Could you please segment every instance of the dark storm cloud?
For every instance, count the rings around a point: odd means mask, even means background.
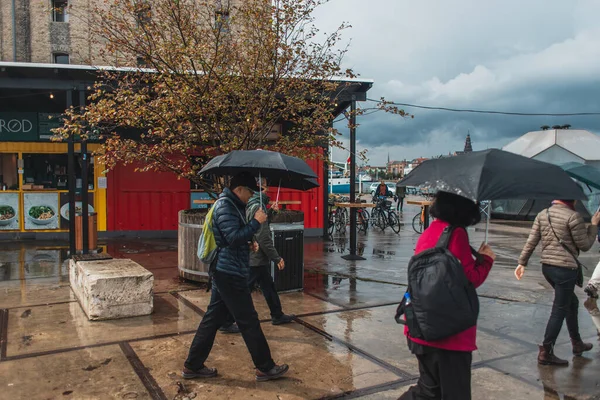
[[[600,31],[593,15],[600,15],[600,2],[591,0],[575,0],[568,2],[553,0],[533,0],[526,2],[511,0],[482,2],[473,0],[455,0],[452,4],[439,2],[411,2],[403,0],[370,0],[368,6],[387,11],[376,18],[364,18],[365,2],[361,0],[332,0],[317,19],[326,30],[341,20],[349,21],[354,28],[349,32],[353,42],[347,58],[348,65],[376,83],[367,96],[376,99],[382,96],[399,102],[443,107],[541,113],[600,112]],[[378,113],[358,118],[360,125],[357,135],[360,147],[371,149],[378,159],[391,148],[400,156],[410,157],[415,152],[429,151],[441,153],[456,150],[469,131],[480,148],[506,145],[510,140],[543,125],[569,124],[576,128],[600,132],[600,117],[526,117],[457,113],[421,110],[407,107],[406,111],[415,114],[415,119],[402,119],[397,116]],[[371,107],[370,103],[362,103],[362,107]]]

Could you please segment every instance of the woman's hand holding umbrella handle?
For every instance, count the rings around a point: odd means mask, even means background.
[[[525,267],[524,265],[520,265],[515,269],[514,273],[517,280],[521,280],[525,272]]]
[[[494,262],[496,258],[496,256],[495,254],[489,245],[483,242],[478,251],[479,254],[484,255],[490,257]]]
[[[255,219],[261,224],[262,224],[267,221],[267,214],[261,209],[263,208],[259,208],[254,215],[254,219]]]
[[[600,211],[598,211],[592,216],[591,223],[594,225],[598,226],[600,223]]]

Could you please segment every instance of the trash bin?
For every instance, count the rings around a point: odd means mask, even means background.
[[[91,252],[96,252],[98,248],[97,243],[98,232],[97,225],[97,214],[91,211],[88,215],[88,250]],[[76,214],[75,219],[76,248],[76,251],[79,252],[83,251],[83,218],[82,214]]]
[[[274,263],[271,263],[271,270],[277,292],[284,292],[299,291],[303,290],[304,274],[303,242],[304,230],[304,214],[299,211],[286,210],[272,216],[270,226],[273,241],[276,249],[285,262],[285,269],[280,271]]]

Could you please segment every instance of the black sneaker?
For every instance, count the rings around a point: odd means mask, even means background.
[[[228,334],[239,334],[240,332],[240,330],[236,323],[234,323],[228,326],[223,326],[220,328],[219,329],[220,332]]]
[[[256,372],[256,382],[262,382],[266,381],[273,380],[280,378],[288,372],[289,368],[288,364],[283,364],[278,366],[277,365],[267,372],[263,372],[257,369]]]
[[[184,367],[182,372],[182,376],[184,379],[203,378],[209,378],[217,376],[218,372],[216,368],[210,368],[203,366],[202,368],[195,371]]]
[[[272,318],[272,324],[275,325],[280,325],[287,324],[293,322],[296,316],[294,314],[286,315],[285,314],[280,317],[276,318]]]

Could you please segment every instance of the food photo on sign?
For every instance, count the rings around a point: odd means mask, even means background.
[[[19,193],[0,193],[0,230],[20,230],[19,211]]]
[[[24,208],[25,230],[53,230],[58,229],[58,193],[24,193]]]

